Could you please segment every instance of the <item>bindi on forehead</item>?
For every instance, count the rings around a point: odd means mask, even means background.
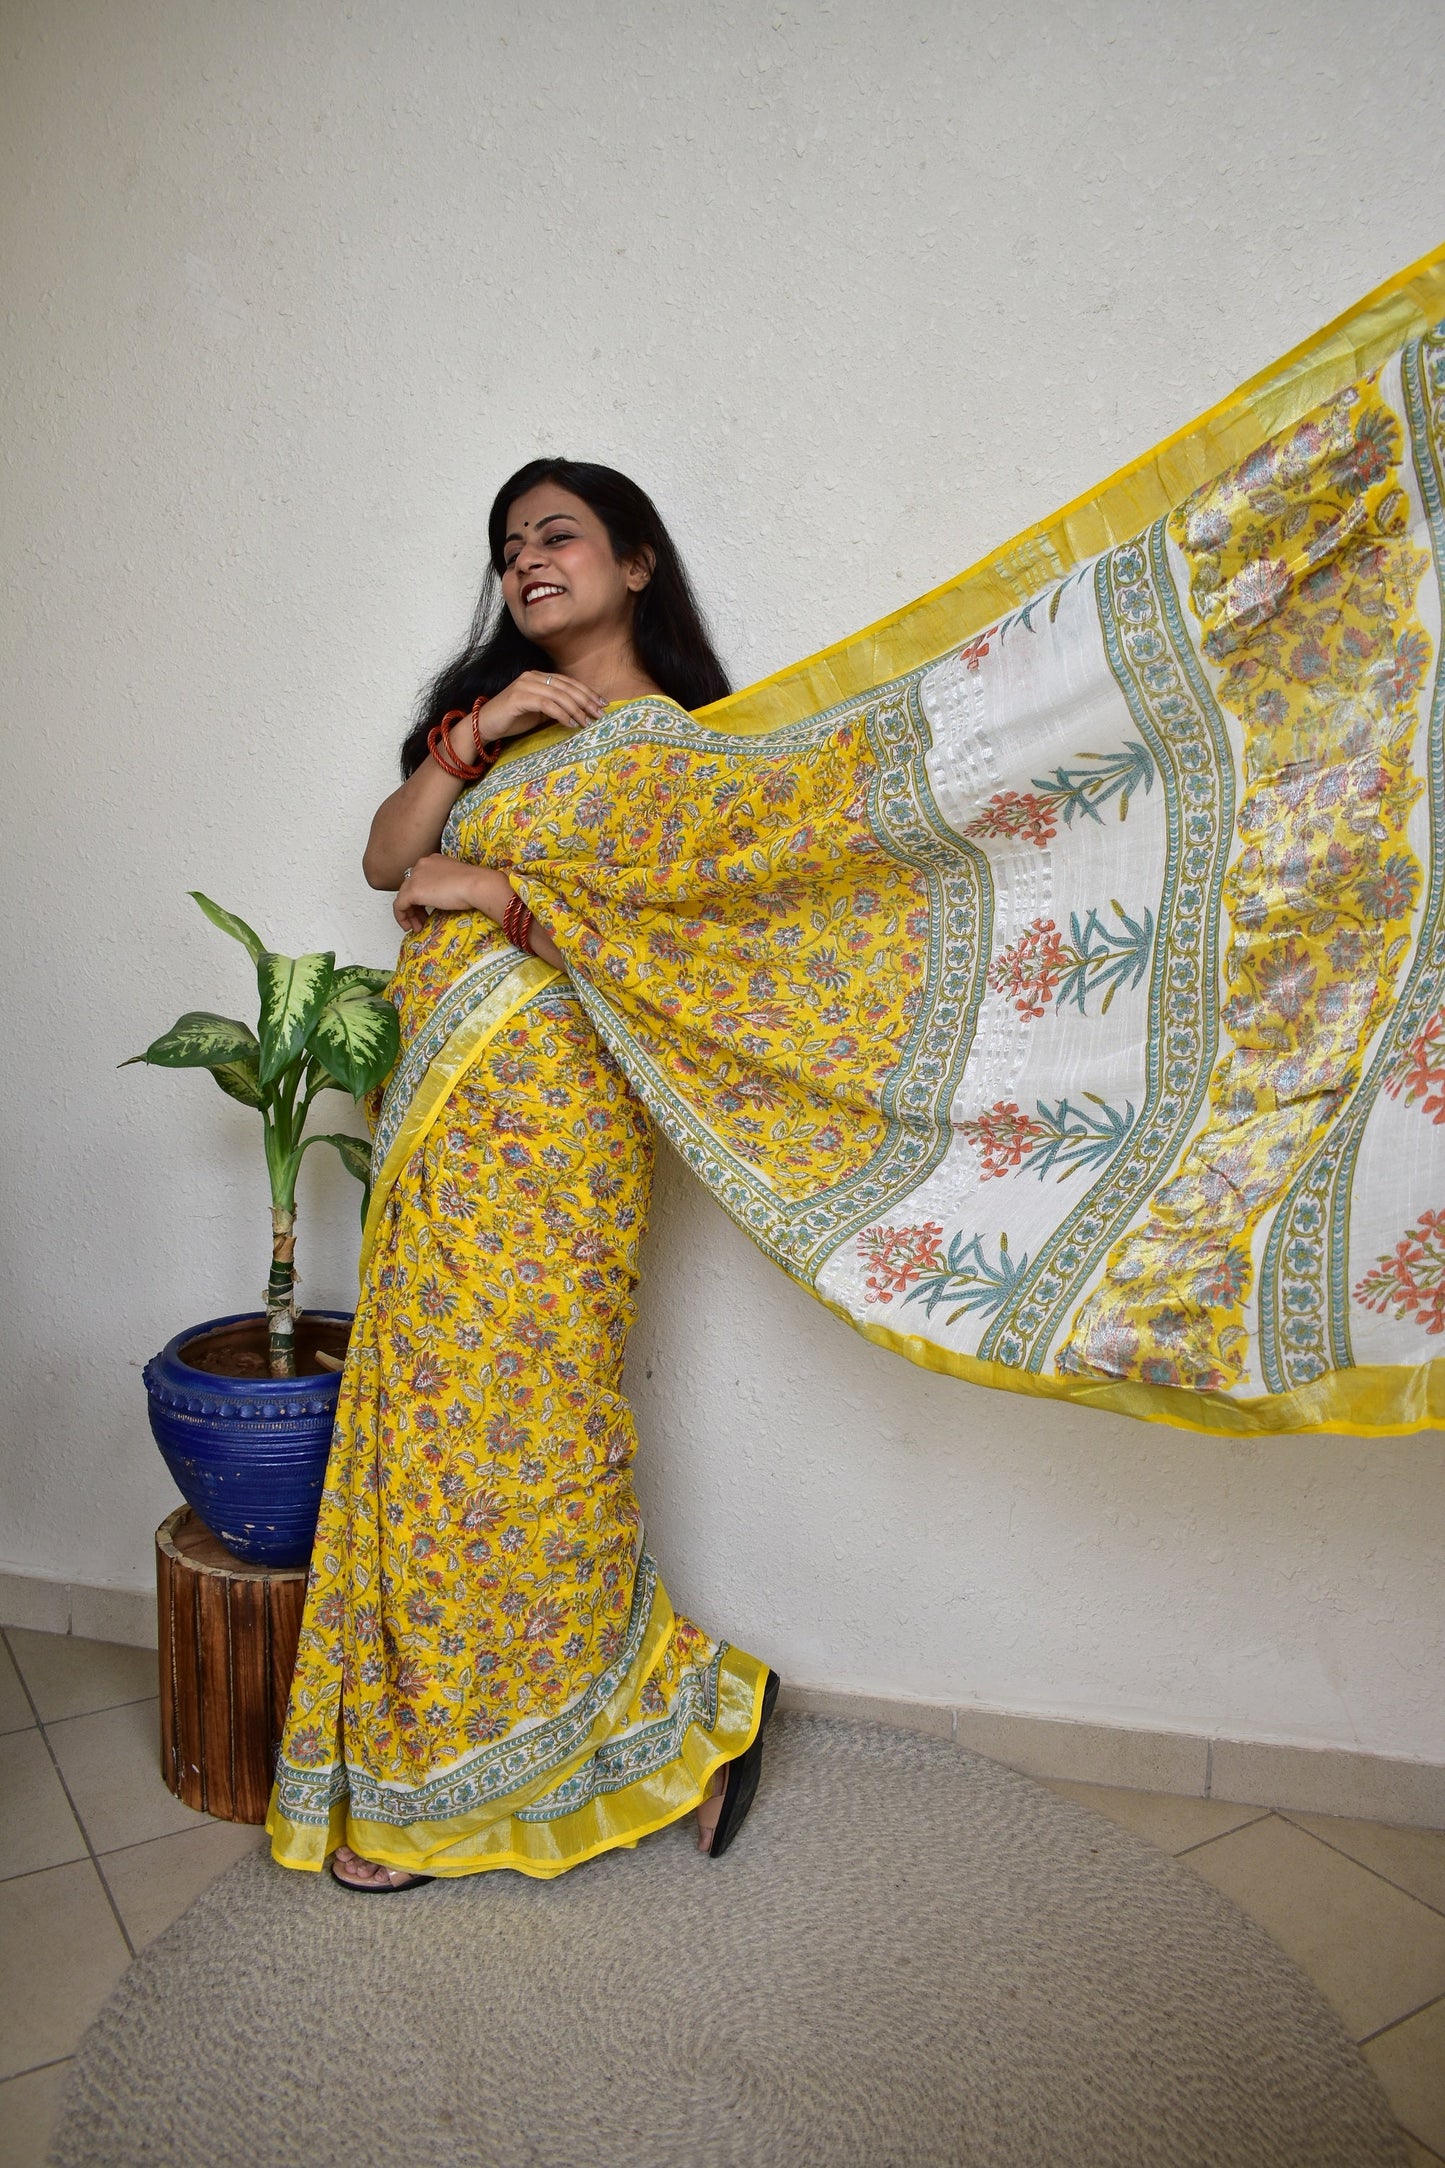
[[[534,527],[539,528],[559,519],[578,520],[579,514],[574,511],[564,511],[559,509],[540,515],[535,519],[521,522],[520,527],[508,531],[505,540],[521,539],[528,529]]]

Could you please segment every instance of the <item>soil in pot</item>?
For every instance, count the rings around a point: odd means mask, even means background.
[[[178,1356],[188,1367],[210,1374],[230,1378],[269,1378],[268,1340],[264,1314],[234,1322],[183,1343]],[[334,1375],[344,1360],[350,1331],[345,1323],[304,1314],[297,1318],[295,1332],[297,1376]]]

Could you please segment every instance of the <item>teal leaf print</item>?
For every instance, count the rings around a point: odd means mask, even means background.
[[[929,1318],[942,1302],[956,1302],[945,1322],[950,1325],[970,1311],[990,1315],[1007,1301],[1019,1277],[1028,1269],[1027,1255],[1015,1261],[1010,1257],[1006,1233],[999,1236],[999,1259],[992,1265],[984,1253],[981,1236],[976,1235],[966,1243],[961,1232],[954,1236],[940,1269],[923,1275],[904,1297],[904,1302],[922,1301]]]
[[[1106,1013],[1119,987],[1135,988],[1148,970],[1153,950],[1155,920],[1147,908],[1136,922],[1116,900],[1110,906],[1121,924],[1118,930],[1106,929],[1098,911],[1092,907],[1082,923],[1077,912],[1071,915],[1072,950],[1064,952],[1071,959],[1058,985],[1057,1000],[1060,1008],[1072,1003],[1082,1015],[1087,1013],[1086,1000],[1101,989],[1105,990],[1099,1013]]]

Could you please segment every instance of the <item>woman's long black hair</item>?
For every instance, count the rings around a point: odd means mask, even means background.
[[[595,463],[542,458],[527,463],[504,483],[492,504],[488,524],[490,560],[465,646],[423,690],[415,721],[400,751],[403,777],[410,776],[426,756],[428,731],[450,710],[470,708],[479,695],[494,696],[525,670],[554,668],[546,652],[520,632],[500,596],[507,520],[512,504],[532,489],[548,481],[585,502],[603,522],[618,562],[650,550],[654,565],[648,585],[637,594],[632,628],[635,651],[644,670],[671,698],[690,711],[726,696],[731,689],[675,546],[651,498],[619,471]]]

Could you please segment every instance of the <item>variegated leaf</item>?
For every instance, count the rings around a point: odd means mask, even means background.
[[[218,1086],[228,1095],[243,1105],[258,1111],[264,1108],[264,1098],[260,1087],[258,1061],[253,1053],[240,1059],[213,1067],[211,1072]]]
[[[143,1053],[130,1061],[170,1067],[205,1067],[214,1069],[256,1054],[258,1039],[246,1023],[207,1012],[187,1012]]]
[[[260,1081],[263,1086],[274,1081],[303,1048],[331,992],[334,975],[334,954],[330,952],[293,958],[263,950],[257,965],[261,1004],[260,1027]]]
[[[395,975],[394,971],[359,965],[350,965],[336,969],[333,991],[339,991],[344,987],[356,984],[364,985],[369,993],[381,995],[390,985]]]
[[[349,984],[335,986],[311,1033],[311,1048],[328,1071],[358,1099],[389,1072],[400,1048],[397,1012],[389,1001],[368,990],[367,984],[354,979]]]
[[[265,951],[265,945],[252,929],[237,916],[216,904],[199,891],[189,892],[210,921],[245,947],[254,962],[258,962]]]

